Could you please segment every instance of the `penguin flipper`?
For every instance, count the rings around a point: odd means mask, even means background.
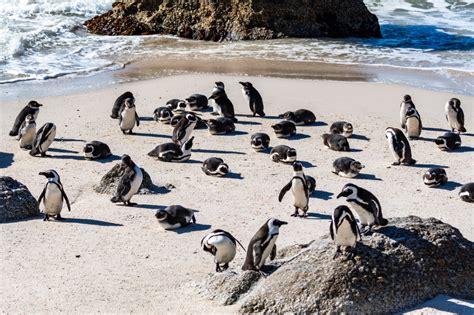
[[[44,188],[38,199],[38,204],[40,204],[45,195],[46,191],[47,183],[44,187]]]
[[[464,117],[464,113],[462,109],[460,107],[457,112],[457,119],[460,125],[462,126],[461,129],[464,129],[464,123],[465,121]],[[465,132],[465,129],[464,131],[460,130],[460,131]]]
[[[253,250],[255,255],[254,258],[254,266],[259,266],[262,258],[262,252],[261,245],[260,243],[256,243],[255,245],[254,243]]]
[[[291,180],[287,185],[284,186],[280,192],[278,199],[280,203],[281,202],[285,194],[291,189],[292,184]]]
[[[329,228],[330,230],[330,235],[332,240],[333,240],[335,239],[333,229],[333,223],[332,220]]]
[[[270,254],[270,260],[274,260],[276,256],[277,252],[277,248],[276,244],[275,244],[272,249],[271,253]]]
[[[62,189],[61,188],[61,192],[64,199],[65,200],[69,211],[71,211],[70,203],[68,198],[64,190]]]
[[[140,119],[137,113],[135,113],[136,126],[138,127],[140,124]]]

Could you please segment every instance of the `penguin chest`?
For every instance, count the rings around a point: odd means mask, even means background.
[[[251,99],[249,93],[244,89],[242,89],[242,93],[244,97],[244,99],[248,102],[250,102]]]
[[[28,127],[25,127],[25,128],[21,130],[20,147],[22,148],[30,146],[33,144],[35,136],[35,128],[32,126]]]
[[[167,221],[168,220],[162,220],[164,221],[159,221],[159,224],[163,229],[168,230],[173,230],[181,227],[181,224],[179,223],[172,224]]]
[[[122,116],[122,120],[120,124],[121,129],[124,130],[130,130],[134,128],[136,121],[135,109],[126,109],[122,111],[121,116]]]
[[[127,201],[131,199],[133,195],[135,195],[138,191],[142,183],[143,177],[143,175],[140,168],[136,166],[135,167],[135,173],[136,173],[131,183],[131,187],[129,192],[122,198]]]
[[[447,112],[447,116],[450,127],[450,128],[454,129],[458,129],[459,128],[459,124],[457,120],[457,114],[454,110],[450,109]]]
[[[214,245],[216,249],[215,258],[215,262],[217,263],[224,264],[228,263],[233,260],[236,254],[236,247],[234,243],[228,238],[226,237],[220,236],[221,239],[217,239],[213,241],[213,247]]]
[[[62,193],[60,189],[57,185],[53,184],[48,184],[47,188],[46,189],[44,200],[44,210],[46,214],[51,215],[56,215],[60,213],[62,209],[63,204],[63,200]]]
[[[56,134],[56,130],[57,129],[53,128],[48,136],[45,140],[45,141],[40,144],[39,146],[40,152],[46,152],[50,146],[53,142],[55,138]]]
[[[299,179],[293,179],[292,182],[292,190],[294,202],[294,206],[300,209],[306,209],[308,205],[308,200],[306,196],[305,188],[301,180]]]
[[[362,225],[371,225],[375,222],[375,218],[373,214],[369,211],[360,205],[354,202],[349,202],[357,214]]]
[[[277,239],[277,235],[274,235],[267,244],[267,245],[263,250],[262,256],[261,257],[261,261],[257,263],[259,269],[263,266],[266,260],[270,255],[273,248],[275,244]]]
[[[350,224],[347,220],[343,220],[343,221],[338,228],[337,231],[336,235],[335,240],[336,245],[341,246],[346,246],[351,247],[355,245],[356,241],[356,236],[352,230]]]
[[[417,137],[419,136],[421,132],[420,123],[418,119],[414,117],[409,117],[406,122],[406,126],[407,134],[409,137]]]

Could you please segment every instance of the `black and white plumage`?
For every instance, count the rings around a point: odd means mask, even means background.
[[[223,117],[219,117],[215,119],[210,119],[206,121],[206,124],[211,135],[218,135],[227,134],[232,132],[235,131],[235,125],[233,121],[229,118]]]
[[[212,176],[216,176],[220,177],[224,176],[230,172],[229,166],[225,163],[224,163],[223,159],[215,157],[212,157],[205,160],[201,168],[206,175]]]
[[[221,272],[227,270],[230,262],[234,259],[236,254],[237,245],[238,243],[245,252],[245,249],[239,241],[230,233],[226,231],[220,229],[216,229],[210,233],[205,236],[201,241],[201,246],[204,252],[208,252],[214,256],[214,261],[216,265],[216,272]]]
[[[305,109],[299,109],[295,111],[289,111],[279,115],[279,117],[292,122],[297,126],[313,124],[316,120],[316,116],[315,115],[312,111]]]
[[[52,123],[47,123],[41,127],[37,132],[30,151],[29,154],[33,156],[40,154],[43,157],[45,157],[47,151],[54,140],[56,135],[56,126]]]
[[[422,123],[420,115],[415,107],[411,107],[406,111],[405,118],[405,131],[407,135],[410,140],[418,138],[421,134],[422,130]]]
[[[215,108],[217,109],[217,113],[220,115],[230,119],[234,122],[235,122],[239,121],[235,118],[235,113],[233,104],[232,103],[228,97],[224,89],[219,88],[215,88],[213,91],[211,96],[209,96],[209,100],[214,100],[215,104]]]
[[[193,131],[196,125],[197,121],[197,119],[195,115],[191,114],[188,114],[181,118],[181,119],[178,124],[174,127],[172,138],[172,141],[180,145],[184,143],[190,138]]]
[[[336,246],[336,252],[333,259],[337,258],[342,252],[340,247],[344,247],[346,251],[349,249],[351,250],[348,255],[348,259],[352,259],[354,255],[352,249],[356,247],[357,241],[361,240],[361,237],[359,228],[353,214],[347,206],[342,205],[335,208],[332,216],[332,220],[330,226],[330,232],[331,238],[334,242]]]
[[[244,98],[248,101],[250,109],[254,118],[257,114],[261,117],[265,117],[264,109],[264,105],[263,100],[260,94],[254,86],[249,82],[240,82],[238,83],[242,85],[242,92],[244,96]]]
[[[194,94],[187,98],[186,97],[186,102],[191,110],[193,111],[202,110],[206,109],[208,106],[208,98],[204,95],[198,94]]]
[[[296,161],[297,158],[297,154],[296,149],[290,147],[285,145],[278,145],[274,147],[273,147],[270,153],[270,157],[273,161],[278,163],[279,162],[283,163],[290,164]]]
[[[446,104],[445,106],[446,118],[448,122],[449,126],[453,132],[461,133],[459,132],[466,132],[464,124],[465,123],[464,118],[464,113],[461,107],[461,101],[456,98],[451,98]]]
[[[172,230],[188,226],[196,222],[195,216],[194,214],[194,210],[183,207],[179,205],[173,205],[166,208],[158,210],[155,215],[157,219],[159,224],[163,229],[168,230]]]
[[[293,197],[293,204],[295,211],[291,216],[298,217],[307,217],[307,212],[309,208],[309,190],[307,184],[307,180],[304,174],[302,164],[296,161],[293,165],[293,176],[289,183],[284,186],[280,192],[278,198],[279,202],[281,202],[286,193],[291,190]],[[303,213],[301,216],[299,213],[300,209]]]
[[[173,142],[163,144],[159,145],[154,149],[147,155],[158,158],[160,161],[169,162],[184,162],[189,160],[191,156],[192,149],[194,137],[189,138],[183,145],[179,145]]]
[[[270,138],[268,134],[264,133],[256,133],[251,136],[251,146],[254,150],[258,152],[263,151],[269,148],[270,142]]]
[[[353,133],[353,126],[350,122],[344,121],[335,121],[330,127],[330,132],[335,134],[339,134],[347,138],[351,137]]]
[[[35,121],[37,121],[36,120],[38,116],[40,107],[44,106],[33,100],[32,100],[23,108],[17,116],[14,123],[9,135],[13,137],[18,136],[20,128],[25,121],[28,115],[32,115]]]
[[[416,108],[415,104],[414,104],[410,95],[405,95],[400,105],[400,116],[401,128],[404,129],[405,129],[406,125],[406,115],[407,111],[411,108]]]
[[[123,155],[121,159],[123,173],[121,177],[117,187],[116,194],[111,198],[111,202],[115,203],[122,202],[127,206],[133,206],[134,204],[130,202],[131,198],[136,194],[137,194],[141,186],[143,179],[143,174],[141,168],[133,162],[129,155]]]
[[[344,186],[342,190],[336,198],[345,197],[346,200],[359,217],[359,221],[363,227],[369,226],[366,232],[371,230],[372,226],[375,225],[384,226],[388,224],[388,221],[384,218],[383,218],[381,205],[378,199],[370,192],[365,189],[350,183]]]
[[[86,144],[83,149],[84,155],[86,159],[91,160],[100,159],[104,159],[112,155],[111,151],[108,145],[102,142],[98,141],[93,141],[91,142]]]
[[[333,133],[327,134],[329,133],[326,133],[321,135],[322,140],[324,145],[328,148],[335,151],[350,151],[350,147],[347,138],[342,135]]]
[[[262,270],[267,259],[273,260],[276,256],[277,250],[276,245],[276,241],[278,237],[280,226],[288,224],[287,222],[272,218],[267,221],[264,225],[262,225],[250,241],[247,249],[247,253],[245,261],[242,267],[242,270]]]
[[[171,120],[173,116],[172,110],[168,107],[166,106],[162,106],[164,107],[159,107],[154,110],[153,114],[153,118],[156,122],[160,122],[166,124],[170,124]]]
[[[26,116],[25,120],[21,126],[18,134],[17,139],[19,141],[19,145],[21,149],[26,150],[31,150],[35,138],[36,132],[36,122],[34,116],[30,114]]]
[[[51,215],[57,220],[64,220],[60,214],[62,210],[63,206],[63,201],[66,201],[67,206],[69,211],[71,211],[69,200],[65,192],[58,173],[54,170],[47,170],[49,171],[40,172],[39,175],[45,176],[48,180],[41,194],[38,199],[38,205],[44,200],[44,212],[45,214],[44,221],[48,221]]]
[[[474,202],[474,183],[467,183],[462,186],[459,192],[460,199],[466,202]]]
[[[308,195],[310,196],[316,189],[316,180],[312,176],[306,175],[305,174],[306,183],[308,191]]]
[[[134,96],[131,92],[127,91],[121,95],[115,100],[110,117],[114,119],[118,119],[125,105],[125,100],[128,99],[132,99],[134,103],[135,99]]]
[[[197,113],[194,112],[185,111],[174,114],[170,121],[170,124],[174,129],[181,119],[182,118],[189,114],[194,115],[196,118],[196,124],[194,128],[195,129],[207,129],[206,121],[199,117]]]
[[[119,115],[119,124],[120,128],[125,135],[128,131],[128,134],[133,134],[133,128],[140,125],[140,120],[138,115],[136,111],[136,107],[133,98],[128,98],[124,100],[124,105]]]
[[[453,150],[461,146],[462,143],[460,135],[456,133],[450,132],[446,133],[442,134],[444,135],[438,137],[435,139],[435,143],[438,147],[440,150],[445,151]]]
[[[412,165],[417,162],[412,157],[411,149],[408,140],[400,129],[390,127],[386,129],[385,134],[388,142],[389,148],[394,158],[392,165],[398,165],[402,164],[407,165]]]
[[[215,82],[215,84],[212,90],[211,94],[212,94],[218,90],[222,90],[225,94],[225,85],[223,82],[219,81],[217,82]],[[211,113],[211,115],[223,115],[221,114],[221,110],[219,107],[216,102],[213,102],[213,110]]]
[[[358,161],[349,157],[340,157],[333,162],[333,169],[334,167],[333,173],[342,177],[354,178],[354,177],[358,176],[361,171],[361,170],[366,167],[363,165]]]
[[[296,134],[296,127],[294,123],[290,121],[282,121],[278,123],[271,126],[272,129],[274,129],[275,134],[277,138],[288,138]]]
[[[167,102],[165,106],[167,107],[174,112],[185,111],[186,109],[187,104],[186,101],[179,99],[172,99],[168,101]]]
[[[423,176],[423,180],[424,184],[430,187],[435,187],[443,185],[447,183],[448,182],[448,178],[445,170],[441,168],[431,168],[425,172]]]

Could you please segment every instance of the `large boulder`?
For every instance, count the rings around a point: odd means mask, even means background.
[[[38,202],[32,195],[26,186],[10,177],[6,176],[2,176],[0,179],[0,223],[25,219],[39,215],[40,212]]]
[[[206,296],[226,305],[239,301],[242,312],[253,312],[280,313],[286,312],[307,313],[366,313],[373,314],[392,313],[420,303],[441,294],[467,299],[474,299],[474,243],[464,238],[456,228],[432,218],[426,219],[411,216],[403,218],[394,218],[390,220],[389,226],[376,228],[372,235],[364,237],[362,243],[358,245],[354,261],[341,257],[333,260],[335,249],[331,239],[326,236],[311,244],[291,246],[280,251],[275,261],[271,264],[274,270],[268,277],[258,277],[251,271],[242,272],[230,271],[220,274],[209,275],[205,282],[198,284],[199,291]]]
[[[122,0],[114,3],[112,10],[85,22],[86,27],[94,34],[107,35],[169,34],[187,38],[219,41],[226,39],[235,40],[244,39],[270,39],[284,37],[381,37],[380,27],[376,16],[369,11],[362,0],[221,0],[217,1],[211,0]]]

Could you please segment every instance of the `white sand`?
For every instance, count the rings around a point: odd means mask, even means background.
[[[382,180],[355,179],[351,181],[372,191],[380,199],[385,217],[414,215],[437,218],[455,226],[470,240],[474,239],[472,219],[473,205],[463,202],[458,198],[456,185],[473,181],[474,136],[473,97],[447,94],[402,86],[365,83],[300,80],[222,75],[182,75],[119,85],[82,94],[38,99],[43,105],[37,123],[55,122],[58,141],[53,144],[52,158],[34,158],[19,149],[17,142],[8,136],[14,118],[28,100],[1,103],[1,152],[14,153],[13,164],[0,170],[0,174],[11,176],[27,185],[35,196],[39,196],[46,180],[38,172],[53,168],[59,172],[72,204],[72,212],[63,212],[66,222],[44,222],[38,219],[0,225],[2,256],[0,263],[2,274],[0,297],[0,310],[7,312],[55,312],[59,311],[82,312],[235,312],[237,307],[220,307],[197,295],[189,284],[201,280],[214,269],[212,256],[200,250],[200,239],[212,229],[221,228],[230,231],[245,245],[267,218],[276,217],[289,221],[290,225],[282,227],[278,247],[309,241],[327,233],[332,210],[344,201],[334,199],[348,180],[330,173],[333,160],[341,156],[351,156],[366,164],[365,173]],[[298,132],[306,136],[296,140],[275,139],[270,125],[279,120],[241,117],[236,136],[212,136],[205,130],[197,130],[192,163],[169,164],[156,161],[145,154],[157,145],[169,141],[171,127],[144,120],[134,136],[122,136],[116,121],[109,118],[112,102],[127,89],[135,93],[139,115],[150,118],[154,108],[175,97],[183,98],[193,93],[209,94],[215,80],[224,81],[237,113],[250,114],[241,94],[239,80],[252,81],[264,97],[266,114],[273,117],[289,109],[306,108],[314,111],[319,122],[331,123],[342,119],[353,122],[356,134],[371,139],[349,139],[354,152],[340,153],[324,149],[319,136],[328,130],[329,126],[298,127]],[[424,126],[441,130],[425,130],[421,136],[432,139],[440,135],[447,126],[444,116],[444,104],[451,96],[462,99],[469,134],[462,136],[464,150],[452,153],[440,152],[432,141],[411,141],[414,158],[418,161],[418,167],[389,167],[392,161],[384,135],[387,126],[399,127],[398,114],[400,99],[407,93],[411,94],[421,115]],[[129,154],[136,163],[146,169],[157,184],[172,183],[177,188],[166,194],[134,197],[139,207],[128,208],[111,204],[110,196],[93,193],[92,187],[116,162],[101,163],[82,160],[81,152],[84,141],[98,140],[107,142],[115,155]],[[291,166],[272,163],[267,153],[254,153],[249,144],[250,134],[260,131],[270,133],[272,145],[289,144],[297,149],[299,159],[312,166],[304,171],[317,179],[317,192],[310,202],[310,219],[291,218],[291,199],[289,195],[280,204],[277,199],[280,190],[292,176]],[[157,207],[178,204],[200,210],[197,216],[198,226],[186,233],[166,232],[160,229],[154,216]],[[199,162],[211,156],[223,157],[234,173],[240,173],[243,179],[207,177],[202,173]],[[422,173],[431,165],[445,166],[450,180],[449,189],[429,189],[422,184]],[[240,251],[230,267],[240,268],[245,254]]]

